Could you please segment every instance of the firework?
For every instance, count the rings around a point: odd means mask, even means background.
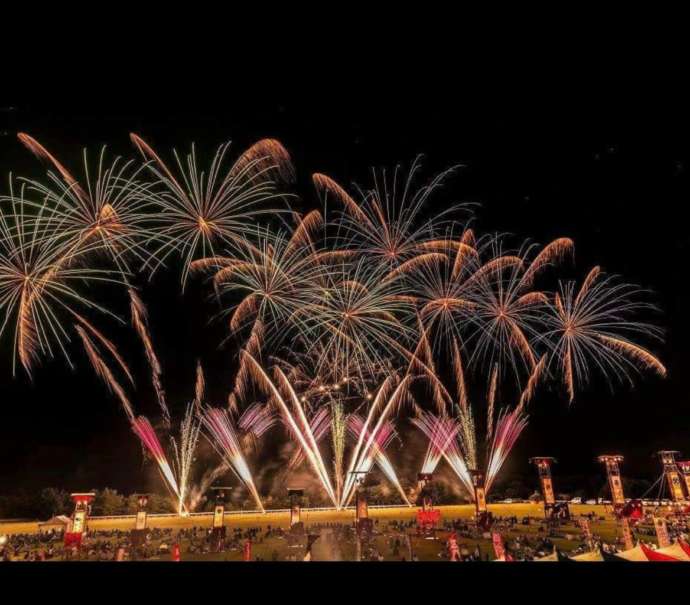
[[[192,402],[187,408],[185,415],[180,425],[179,446],[175,439],[171,438],[173,449],[175,453],[175,463],[178,488],[178,514],[181,515],[187,510],[185,507],[185,501],[189,493],[189,483],[201,426],[201,422],[197,420],[195,412],[196,407],[196,403]]]
[[[194,145],[184,161],[174,152],[178,173],[177,177],[147,143],[136,134],[130,134],[132,141],[148,162],[148,166],[159,182],[161,190],[154,196],[146,195],[158,205],[160,211],[153,216],[155,231],[162,242],[154,253],[155,260],[148,264],[154,271],[175,251],[183,258],[182,285],[184,289],[192,260],[198,257],[215,256],[214,250],[219,244],[244,245],[246,236],[251,236],[251,224],[260,216],[274,214],[278,210],[269,206],[281,196],[276,187],[275,179],[292,179],[292,170],[289,155],[278,141],[268,139],[260,141],[243,153],[230,168],[224,171],[223,167],[229,144],[224,144],[219,147],[207,172],[199,168]]]
[[[408,506],[412,506],[400,483],[394,468],[385,452],[391,442],[397,435],[391,421],[387,421],[382,426],[372,443],[371,454],[355,465],[355,474],[368,473],[375,462],[387,478],[398,491],[403,501]],[[362,437],[367,438],[368,436],[362,434],[364,427],[364,422],[360,416],[353,414],[348,419],[348,429],[355,439],[358,440]],[[346,504],[351,500],[353,493],[351,492],[346,501]]]
[[[292,332],[291,327],[299,333],[303,333],[304,317],[309,314],[322,290],[324,267],[318,262],[312,234],[321,223],[320,212],[314,211],[299,220],[293,232],[281,231],[274,235],[258,228],[255,234],[257,245],[246,242],[238,246],[231,257],[211,257],[194,261],[191,265],[192,272],[212,272],[215,292],[221,297],[239,298],[240,302],[224,312],[229,318],[230,333],[238,333],[248,328],[249,340],[257,338],[257,343],[250,351],[256,355],[262,344],[261,337],[265,327],[272,335],[285,337]]]
[[[337,218],[338,238],[344,245],[346,249],[383,265],[390,271],[402,266],[422,253],[430,246],[440,243],[435,238],[446,217],[458,207],[453,207],[427,220],[421,220],[422,209],[432,193],[442,185],[447,176],[453,172],[454,168],[449,169],[436,176],[426,185],[415,188],[415,177],[422,166],[418,157],[413,163],[406,177],[402,176],[401,166],[397,166],[391,175],[384,171],[373,173],[375,187],[365,191],[358,189],[361,202],[357,203],[346,191],[326,175],[313,174],[314,185],[327,202],[329,197],[341,205],[342,211],[336,213]]]
[[[379,389],[358,435],[355,446],[351,454],[350,463],[346,477],[340,504],[350,501],[356,481],[355,473],[360,465],[376,452],[376,440],[380,438],[380,433],[384,428],[391,413],[400,408],[410,398],[409,387],[412,377],[407,374],[396,386],[394,377],[387,378]]]
[[[25,197],[25,187],[16,197],[10,181],[10,196],[0,199],[0,310],[4,316],[0,330],[1,337],[10,324],[14,326],[13,371],[16,375],[17,360],[29,375],[42,354],[52,358],[58,349],[72,367],[71,361],[65,346],[69,336],[60,317],[62,311],[77,317],[76,308],[93,309],[117,319],[110,311],[82,295],[76,287],[101,283],[120,283],[114,272],[89,267],[84,261],[89,254],[102,248],[102,243],[96,240],[75,250],[66,234],[61,235],[62,216],[46,205],[42,207],[33,216],[27,212],[31,207]]]
[[[604,276],[599,267],[593,267],[578,290],[574,282],[561,283],[548,315],[549,329],[542,337],[552,346],[552,359],[560,368],[570,402],[574,400],[577,387],[589,383],[591,366],[597,368],[610,383],[615,379],[632,381],[631,373],[640,369],[651,370],[663,378],[667,370],[657,357],[631,340],[635,336],[660,337],[660,330],[650,324],[633,319],[637,313],[655,308],[639,299],[643,291],[632,285],[618,282],[616,276]]]
[[[210,442],[219,454],[227,463],[238,478],[245,486],[253,497],[261,513],[265,511],[256,487],[250,470],[242,451],[237,433],[229,417],[227,411],[215,408],[206,408],[202,418],[203,424],[210,436]]]
[[[83,154],[84,178],[81,183],[51,154],[38,141],[26,134],[20,132],[17,136],[26,147],[56,170],[48,172],[49,184],[27,179],[21,179],[41,200],[40,206],[50,205],[61,218],[60,229],[74,251],[97,240],[123,273],[129,273],[125,255],[131,254],[143,263],[146,259],[142,243],[151,236],[145,226],[152,203],[148,201],[151,185],[139,181],[140,168],[134,170],[132,161],[123,162],[119,157],[106,166],[105,147],[100,152],[94,178],[92,180],[86,149]]]
[[[338,382],[354,373],[365,383],[378,373],[380,368],[410,354],[405,345],[413,339],[414,331],[409,324],[409,319],[412,315],[412,305],[404,295],[400,283],[385,282],[383,272],[360,260],[352,266],[341,266],[340,271],[329,274],[329,285],[322,297],[311,306],[305,319],[309,330],[314,332],[323,345],[323,356],[317,369],[317,374],[322,374],[321,368],[328,364],[334,364],[327,370],[334,375],[334,382]]]
[[[181,494],[177,480],[156,434],[148,419],[142,415],[132,421],[132,427],[135,433],[157,464],[161,474],[168,488],[175,497],[177,502],[181,502]],[[185,508],[182,512],[186,512]]]
[[[148,315],[146,307],[134,290],[130,288],[129,291],[132,323],[143,344],[146,357],[151,370],[152,382],[165,422],[170,426],[170,415],[165,398],[165,392],[161,380],[162,370],[154,349],[148,328]]]
[[[96,373],[105,383],[110,391],[115,393],[120,401],[130,421],[134,421],[134,413],[130,402],[124,390],[102,357],[98,349],[92,340],[81,326],[74,326],[81,339],[88,357]]]
[[[303,406],[286,376],[278,366],[273,369],[276,379],[275,384],[256,360],[244,350],[240,355],[247,363],[247,367],[250,374],[260,387],[266,391],[271,401],[281,413],[284,423],[288,430],[298,442],[329,498],[337,508],[338,502],[328,472]],[[292,405],[288,405],[280,390],[285,392]]]

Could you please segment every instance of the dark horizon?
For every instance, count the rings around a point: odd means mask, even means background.
[[[601,453],[624,454],[623,476],[656,480],[661,468],[653,453],[660,449],[677,449],[690,459],[690,423],[684,406],[688,404],[683,372],[690,362],[687,272],[682,265],[690,245],[684,214],[690,191],[690,116],[679,107],[578,107],[559,103],[460,105],[457,98],[387,101],[368,98],[359,102],[292,99],[226,103],[224,107],[151,108],[0,106],[0,153],[3,182],[0,191],[7,192],[7,172],[39,178],[46,174],[42,164],[16,140],[17,131],[34,135],[66,165],[78,173],[83,146],[93,153],[105,142],[112,153],[136,157],[127,135],[137,131],[159,149],[186,151],[193,140],[206,153],[230,138],[236,153],[263,137],[278,138],[293,156],[304,207],[314,207],[317,197],[308,183],[312,172],[325,172],[342,184],[369,183],[369,167],[406,165],[423,153],[425,176],[457,163],[463,165],[436,200],[480,203],[475,222],[481,232],[505,231],[543,244],[562,235],[575,239],[575,274],[580,280],[594,264],[652,290],[662,312],[651,319],[665,329],[665,344],[646,342],[668,367],[668,379],[660,380],[649,373],[636,377],[634,390],[618,385],[614,395],[602,389],[579,393],[573,405],[547,391],[536,398],[530,409],[530,423],[500,475],[532,473],[526,459],[538,455],[556,456],[560,463],[554,470],[556,485],[559,475],[604,475],[594,459]],[[3,337],[0,370],[0,398],[4,404],[3,433],[0,443],[0,492],[55,486],[73,491],[110,486],[126,493],[163,486],[151,481],[151,465],[142,466],[141,449],[120,408],[73,346],[77,371],[70,371],[62,359],[41,363],[31,383],[20,370],[12,380],[10,343]],[[158,275],[142,295],[149,307],[152,331],[172,407],[178,409],[192,397],[196,358],[202,358],[212,399],[219,405],[227,395],[234,348],[217,349],[226,332],[224,326],[208,322],[214,310],[203,287],[192,287],[182,296],[176,270]],[[142,357],[137,351],[138,399],[133,401],[143,413],[156,410]]]

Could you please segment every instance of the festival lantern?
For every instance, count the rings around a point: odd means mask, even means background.
[[[663,466],[663,472],[667,482],[671,497],[674,503],[678,503],[684,501],[685,497],[683,491],[680,473],[675,460],[675,455],[679,453],[678,451],[665,450],[657,452]]]
[[[418,473],[418,487],[421,497],[421,507],[417,512],[417,522],[418,526],[428,532],[434,528],[440,519],[440,511],[434,508],[431,488],[431,484],[433,477],[432,473]]]
[[[621,455],[603,455],[598,457],[598,461],[605,464],[614,512],[619,515],[625,504],[625,498],[620,473],[619,463],[624,459]]]
[[[557,461],[552,457],[534,457],[529,459],[529,462],[533,464],[537,467],[542,493],[544,500],[544,511],[545,517],[550,518],[553,514],[556,502],[554,493],[551,470],[551,465]]]
[[[303,527],[301,520],[301,505],[304,492],[303,488],[288,488],[288,495],[290,503],[290,528],[293,529]]]
[[[149,494],[137,494],[137,511],[135,521],[135,527],[131,533],[131,540],[134,548],[140,547],[145,541],[147,530],[147,510],[149,499]]]
[[[683,476],[685,484],[687,499],[690,500],[690,460],[686,460],[684,461],[678,461],[677,464],[678,467]]]
[[[90,510],[90,504],[95,497],[95,493],[90,492],[88,493],[72,493],[70,496],[75,504],[75,508],[71,520],[70,526],[64,536],[64,544],[66,548],[73,547],[80,548],[84,534],[87,530],[87,521]]]
[[[211,535],[213,548],[217,552],[222,549],[222,544],[226,535],[226,528],[224,524],[224,512],[226,497],[226,492],[233,489],[230,487],[225,487],[220,486],[212,488],[215,493],[215,504]]]

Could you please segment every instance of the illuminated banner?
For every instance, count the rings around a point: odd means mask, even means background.
[[[665,548],[671,545],[671,542],[668,533],[666,522],[665,518],[658,517],[654,517],[654,525],[657,537],[659,548]]]
[[[544,501],[546,505],[551,505],[555,504],[555,498],[553,488],[552,479],[549,477],[545,477],[541,479]]]
[[[356,501],[356,516],[357,520],[364,519],[368,518],[368,506],[366,496],[362,492],[358,491]]]
[[[675,459],[676,451],[665,450],[658,453],[662,463],[664,472],[671,497],[674,502],[681,502],[684,500],[684,496],[681,478]]]
[[[293,526],[301,522],[301,508],[299,504],[293,504],[290,510],[290,526]]]
[[[222,528],[224,523],[224,506],[220,505],[216,505],[214,509],[213,526],[214,529]]]
[[[666,476],[672,498],[674,502],[680,502],[684,500],[684,495],[681,480],[680,474],[676,471],[666,471]]]
[[[484,487],[479,486],[475,488],[476,502],[476,509],[478,513],[486,512],[487,510],[485,491]]]
[[[555,498],[551,473],[551,464],[556,460],[551,457],[536,457],[530,459],[530,463],[536,464],[545,505],[545,512],[555,504]]]
[[[71,532],[77,534],[81,534],[85,532],[86,526],[86,510],[75,511],[72,522]]]
[[[135,525],[135,529],[140,531],[146,529],[147,521],[147,513],[144,509],[137,512]]]
[[[599,456],[598,460],[605,464],[612,501],[614,509],[618,513],[625,504],[625,498],[620,474],[619,463],[623,460],[623,456],[613,455]]]
[[[501,534],[496,532],[492,532],[492,541],[496,559],[505,560],[506,553],[505,548]]]
[[[687,496],[687,499],[690,500],[690,460],[686,461],[679,461],[677,464],[683,476],[685,484]]]
[[[629,520],[626,518],[621,518],[621,525],[624,543],[626,550],[631,550],[634,546],[633,538],[632,533],[630,526]]]

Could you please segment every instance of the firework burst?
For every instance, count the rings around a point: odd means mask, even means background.
[[[574,282],[561,283],[548,316],[549,328],[543,338],[552,345],[552,359],[560,368],[570,402],[574,400],[577,387],[586,385],[589,381],[592,367],[598,369],[609,382],[626,379],[632,384],[632,373],[641,369],[650,370],[662,377],[666,376],[666,369],[659,359],[631,339],[636,336],[660,338],[660,329],[635,319],[641,311],[653,310],[654,306],[640,300],[643,290],[632,285],[619,282],[616,276],[605,276],[599,267],[593,267],[578,290]]]
[[[60,316],[66,312],[73,317],[78,316],[76,308],[93,309],[117,319],[110,311],[83,295],[80,291],[84,286],[107,283],[121,283],[114,272],[90,267],[84,260],[91,253],[102,249],[102,242],[94,241],[77,249],[72,246],[68,235],[60,235],[64,218],[48,206],[42,206],[35,215],[28,212],[30,205],[25,198],[25,187],[16,197],[10,181],[10,196],[0,199],[0,311],[5,315],[0,330],[1,337],[11,324],[14,332],[13,372],[16,373],[17,360],[29,375],[42,354],[51,357],[59,350],[72,367],[65,345],[70,337]]]
[[[159,212],[152,216],[155,230],[161,242],[154,254],[155,260],[147,264],[155,271],[171,253],[177,252],[183,260],[181,282],[184,289],[192,260],[216,255],[215,248],[220,244],[245,246],[247,237],[252,237],[253,223],[262,216],[273,215],[279,210],[270,206],[283,196],[277,189],[276,180],[292,180],[293,173],[288,153],[278,141],[267,139],[260,141],[248,149],[227,169],[223,168],[229,144],[224,144],[219,147],[207,172],[200,168],[194,146],[184,160],[174,151],[178,177],[142,138],[135,134],[130,134],[132,141],[148,162],[148,166],[161,186],[154,197],[150,193],[145,197],[159,206]]]

